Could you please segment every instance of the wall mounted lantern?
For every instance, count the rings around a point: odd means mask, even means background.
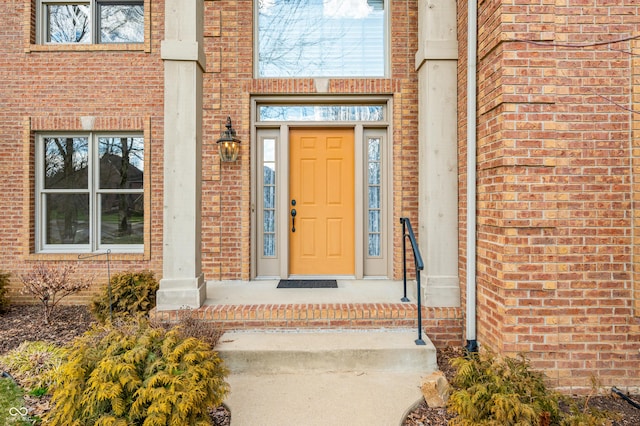
[[[228,130],[222,132],[220,139],[218,139],[216,143],[218,144],[220,156],[222,162],[232,162],[236,161],[239,151],[241,141],[236,136],[236,131],[232,127],[231,119],[232,118],[228,117],[226,123],[226,129]]]

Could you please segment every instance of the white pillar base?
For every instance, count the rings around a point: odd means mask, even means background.
[[[423,305],[427,307],[460,307],[460,287],[459,278],[456,276],[427,276],[426,274],[421,277],[423,289]]]
[[[204,302],[206,298],[206,287],[203,273],[199,276],[191,279],[161,279],[159,289],[156,294],[156,310],[160,311],[167,310],[173,310],[190,308],[195,309],[199,308]]]

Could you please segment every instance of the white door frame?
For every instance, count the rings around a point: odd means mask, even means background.
[[[330,276],[334,278],[360,279],[374,277],[387,278],[392,276],[393,218],[392,174],[393,168],[392,130],[390,117],[392,110],[391,97],[359,98],[306,98],[261,97],[252,99],[251,166],[251,244],[252,250],[251,279],[290,279],[289,272],[288,234],[290,225],[289,204],[289,132],[291,128],[320,127],[337,127],[354,129],[355,193],[354,207],[355,221],[355,275],[347,277],[339,276]],[[373,275],[365,272],[365,264],[370,265],[371,261],[366,259],[365,229],[367,222],[365,217],[366,189],[365,165],[367,160],[364,144],[368,134],[380,139],[384,142],[381,154],[384,160],[382,173],[384,186],[383,203],[384,214],[383,219],[382,247],[383,255],[377,262],[381,266],[370,269],[384,272]],[[385,121],[368,122],[358,121],[275,121],[261,122],[257,120],[258,106],[264,104],[323,105],[330,101],[331,105],[342,104],[371,104],[382,105],[385,109]],[[275,255],[265,258],[261,253],[263,238],[259,233],[262,229],[263,212],[262,203],[263,191],[262,176],[257,172],[264,167],[263,158],[263,149],[264,139],[275,139],[276,184],[275,217]]]

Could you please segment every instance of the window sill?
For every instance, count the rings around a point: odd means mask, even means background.
[[[26,53],[37,52],[80,52],[113,51],[120,51],[143,52],[149,53],[151,50],[148,43],[125,43],[121,44],[29,44],[25,51]]]
[[[97,252],[93,253],[87,252],[83,253],[55,252],[44,252],[40,253],[31,253],[25,257],[25,261],[78,261],[87,260],[94,261],[107,260],[106,252]],[[109,261],[146,261],[150,259],[148,252],[140,253],[117,253],[111,252],[109,255]]]

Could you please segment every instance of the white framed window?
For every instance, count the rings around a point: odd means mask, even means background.
[[[256,0],[256,68],[257,77],[383,77],[387,74],[388,50],[388,0]]]
[[[36,252],[89,252],[110,249],[115,252],[144,252],[144,139],[141,134],[99,133],[54,133],[50,134],[38,134],[36,138],[36,218]]]
[[[140,0],[89,0],[79,1],[57,0],[38,0],[38,41],[42,44],[83,44],[106,43],[144,43],[144,2]]]
[[[364,130],[363,160],[364,164],[363,188],[364,192],[364,222],[363,226],[364,246],[364,266],[365,274],[369,276],[385,276],[392,267],[388,264],[391,260],[391,251],[389,234],[393,228],[391,221],[392,217],[391,207],[392,203],[390,187],[390,176],[392,176],[391,163],[392,148],[388,142],[388,133],[383,129],[368,128]]]
[[[278,139],[275,137],[262,137],[260,151],[262,154],[262,180],[260,184],[263,193],[262,202],[262,246],[263,250],[262,255],[266,258],[273,258],[277,256],[277,249],[276,200],[276,193],[277,189],[276,184],[277,170],[276,155],[276,151]]]

